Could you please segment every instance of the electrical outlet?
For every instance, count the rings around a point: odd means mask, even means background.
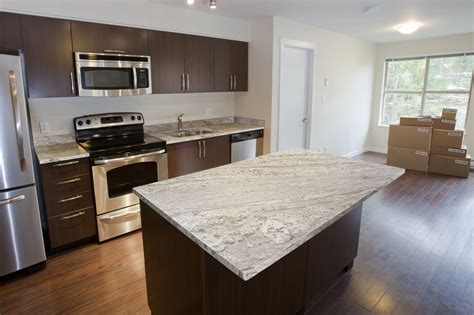
[[[49,122],[40,122],[40,132],[43,133],[48,133],[49,131]]]

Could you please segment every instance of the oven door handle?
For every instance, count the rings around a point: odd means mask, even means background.
[[[110,164],[116,162],[122,162],[132,160],[138,158],[150,156],[155,155],[160,155],[165,153],[167,151],[164,149],[161,150],[152,152],[138,155],[135,155],[124,157],[112,159],[102,159],[94,160],[94,164],[97,165],[103,165]]]

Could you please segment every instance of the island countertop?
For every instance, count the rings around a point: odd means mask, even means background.
[[[243,280],[250,279],[325,229],[380,189],[405,173],[402,169],[303,150],[290,150],[232,164],[136,188],[135,193],[150,207],[198,245]]]

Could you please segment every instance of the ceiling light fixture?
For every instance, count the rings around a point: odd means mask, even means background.
[[[380,9],[380,6],[376,5],[368,5],[362,8],[361,9],[363,13],[368,13],[368,14],[376,12]]]
[[[395,27],[396,30],[402,34],[411,34],[418,30],[422,25],[421,23],[415,22],[410,22],[406,23],[400,24]]]
[[[217,8],[217,0],[210,0],[210,8],[214,10],[215,9]]]
[[[194,0],[187,0],[187,4],[189,5],[193,5],[194,4]]]

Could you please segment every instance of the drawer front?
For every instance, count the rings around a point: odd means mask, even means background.
[[[48,219],[48,227],[51,247],[54,248],[78,241],[96,235],[96,227],[95,212],[93,208],[87,208],[68,213]]]
[[[93,200],[93,196],[91,190],[86,192],[76,193],[69,195],[59,196],[46,200],[45,199],[47,217],[49,218],[68,213],[77,210],[92,207],[94,206]]]
[[[44,182],[52,181],[60,179],[67,178],[79,175],[90,174],[89,159],[85,158],[82,159],[72,160],[46,164],[41,165],[41,172]]]
[[[43,186],[44,197],[46,201],[59,199],[63,196],[69,196],[74,194],[93,190],[92,189],[91,180],[90,175],[80,175],[61,179],[57,179],[43,183],[42,188]]]

